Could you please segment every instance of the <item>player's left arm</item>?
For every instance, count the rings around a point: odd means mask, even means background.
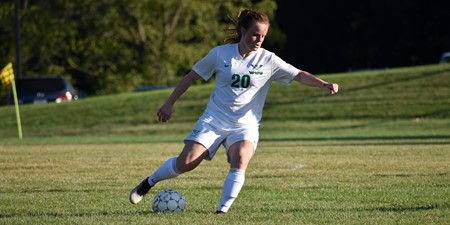
[[[300,71],[294,79],[296,81],[303,84],[311,86],[316,87],[322,88],[326,90],[331,94],[335,94],[338,92],[339,86],[338,84],[334,83],[329,83],[317,77],[306,71]]]

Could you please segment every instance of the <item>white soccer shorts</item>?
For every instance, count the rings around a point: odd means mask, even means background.
[[[235,143],[243,140],[250,141],[254,146],[254,151],[256,151],[257,144],[259,139],[259,130],[257,126],[252,127],[248,126],[238,126],[230,124],[220,121],[205,113],[199,119],[189,135],[187,136],[185,140],[189,140],[197,142],[203,145],[209,151],[209,155],[204,159],[212,160],[219,148],[222,143],[225,148],[227,152],[230,146]]]

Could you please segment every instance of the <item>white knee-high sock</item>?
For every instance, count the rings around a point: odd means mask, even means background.
[[[177,157],[175,157],[169,159],[158,168],[148,179],[148,183],[152,186],[153,186],[160,181],[168,179],[174,178],[181,174],[177,169],[176,166],[176,161]]]
[[[236,168],[231,168],[224,182],[224,184],[222,190],[222,196],[221,200],[219,204],[218,211],[227,212],[237,197],[240,191],[243,186],[245,179],[245,170],[241,170]]]

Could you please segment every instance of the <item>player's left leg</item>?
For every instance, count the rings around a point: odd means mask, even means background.
[[[226,213],[234,202],[243,186],[245,179],[245,171],[254,153],[255,147],[252,142],[245,140],[239,141],[231,145],[228,150],[228,154],[230,165],[230,170],[224,182],[222,190],[222,195],[220,203],[216,213]]]

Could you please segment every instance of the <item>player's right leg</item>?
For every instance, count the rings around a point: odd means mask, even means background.
[[[196,168],[209,154],[209,152],[206,148],[206,147],[199,143],[195,141],[190,140],[186,140],[185,142],[185,146],[180,154],[177,158],[176,163],[176,169],[181,173],[187,172],[192,170]]]
[[[182,173],[190,171],[196,168],[201,162],[209,153],[206,148],[202,145],[194,141],[187,140],[184,147],[182,151],[178,157],[170,158],[157,169],[152,175],[145,179],[132,190],[130,194],[130,201],[133,205],[139,203],[148,192],[155,184],[163,180],[174,178]]]

